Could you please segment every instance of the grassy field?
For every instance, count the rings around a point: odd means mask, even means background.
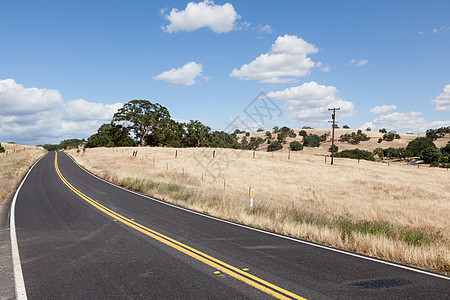
[[[419,167],[402,164],[392,164],[344,159],[336,159],[333,167],[325,157],[304,151],[287,153],[283,151],[272,153],[256,151],[253,159],[253,151],[204,148],[144,148],[97,148],[84,151],[70,150],[70,154],[83,166],[101,177],[158,198],[216,216],[257,227],[377,257],[450,274],[450,192],[449,185],[450,171],[440,168]],[[254,207],[249,207],[249,187],[254,188]],[[137,157],[131,154],[137,150]]]
[[[42,147],[24,146],[15,144],[1,143],[2,147],[7,151],[4,153],[0,153],[0,203],[3,202],[4,198],[12,191],[14,187],[26,173],[31,165],[41,156],[46,152]]]

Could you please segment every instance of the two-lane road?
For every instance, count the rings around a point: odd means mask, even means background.
[[[15,225],[26,293],[29,299],[123,299],[132,298],[153,299],[177,298],[206,299],[260,299],[276,297],[285,299],[358,298],[403,298],[450,299],[450,280],[346,253],[263,232],[205,216],[127,191],[96,178],[78,166],[65,153],[48,153],[38,162],[28,176],[18,195],[15,210]]]

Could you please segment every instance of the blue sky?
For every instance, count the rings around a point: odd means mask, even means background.
[[[450,1],[151,1],[1,1],[0,104],[0,141],[13,141],[26,144],[55,143],[67,138],[87,138],[103,123],[108,122],[117,108],[131,99],[146,99],[167,106],[173,118],[181,120],[197,119],[217,130],[225,129],[236,117],[251,128],[280,126],[325,128],[330,117],[327,107],[340,106],[337,118],[341,125],[347,124],[352,128],[384,128],[401,132],[423,133],[427,129],[450,125]],[[265,119],[258,125],[243,111],[263,91],[282,112],[279,120]]]

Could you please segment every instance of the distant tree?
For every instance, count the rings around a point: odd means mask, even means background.
[[[266,135],[269,140],[272,139],[272,135],[270,131],[266,131],[265,135]]]
[[[412,156],[420,156],[422,151],[427,148],[431,147],[432,148],[436,148],[435,144],[433,142],[430,138],[426,137],[419,137],[408,143],[406,150],[410,151]]]
[[[257,132],[263,132],[265,130],[263,128],[259,128],[258,127]]]
[[[276,141],[274,141],[270,143],[267,148],[267,152],[268,150],[269,152],[279,150],[283,148],[283,146],[280,142]]]
[[[279,129],[279,126],[274,126],[273,129],[274,133],[277,133]]]
[[[384,134],[382,139],[388,141],[393,141],[395,139],[399,139],[401,138],[399,134],[393,132],[389,132]]]
[[[1,146],[1,142],[0,145],[0,153],[4,153],[5,151],[4,147]]]
[[[351,128],[347,125],[343,125],[343,129],[348,129]]]
[[[378,155],[381,160],[384,157],[384,153],[383,149],[378,147],[379,148],[374,149],[373,154],[374,155]]]
[[[303,126],[302,129],[314,129],[312,127],[308,126]]]
[[[383,133],[387,133],[387,130],[384,128],[378,130],[380,131],[378,132]]]
[[[320,142],[321,140],[319,136],[314,134],[309,134],[311,135],[306,136],[303,141],[303,145],[309,147],[318,147],[320,146]]]
[[[344,150],[340,152],[336,153],[336,157],[348,158],[357,159],[361,159],[373,161],[375,160],[372,153],[368,151],[358,149],[357,147],[356,149],[348,150]]]
[[[299,151],[303,150],[303,146],[300,142],[296,141],[292,141],[289,145],[291,150],[294,151]]]
[[[129,129],[133,130],[134,134],[139,140],[140,146],[144,146],[146,136],[150,134],[158,135],[161,131],[163,127],[170,118],[170,114],[167,108],[157,103],[154,104],[147,100],[132,100],[127,103],[114,114],[113,121],[116,122],[120,122],[125,121]]]
[[[306,131],[305,130],[301,130],[299,133],[299,137],[300,136],[306,137],[308,135]]]
[[[366,130],[367,131],[371,131],[371,127],[367,127]]]
[[[246,131],[245,136],[249,137],[247,136],[250,136],[250,134],[251,133],[247,132]]]
[[[289,137],[291,138],[295,138],[297,136],[295,132],[293,132],[295,131],[291,129],[288,134]]]

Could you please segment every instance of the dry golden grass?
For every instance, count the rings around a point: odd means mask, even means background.
[[[444,169],[390,164],[337,158],[334,166],[324,162],[324,157],[310,154],[306,151],[288,153],[282,151],[273,153],[258,151],[253,159],[253,152],[228,149],[194,148],[145,148],[97,148],[78,153],[74,150],[68,151],[81,165],[98,175],[131,188],[174,203],[213,215],[253,226],[373,256],[443,272],[450,273],[450,190],[448,186],[450,172]],[[249,209],[249,186],[255,190],[255,207]],[[137,158],[132,156],[133,150],[138,150]]]
[[[2,147],[7,151],[4,153],[0,153],[0,203],[2,203],[5,197],[12,191],[14,187],[26,173],[33,163],[46,152],[42,147],[25,146],[14,144],[1,143]]]

